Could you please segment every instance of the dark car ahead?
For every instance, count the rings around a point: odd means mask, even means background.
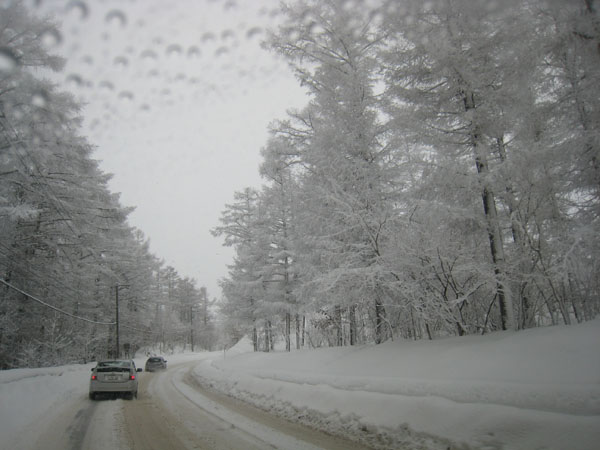
[[[163,370],[167,369],[167,361],[161,356],[154,356],[147,359],[145,366],[145,371],[151,372],[157,370]]]
[[[114,395],[119,394],[124,394],[130,398],[137,397],[138,387],[137,372],[143,372],[141,368],[137,369],[133,360],[106,360],[98,362],[96,367],[92,368],[92,375],[90,380],[89,393],[90,399],[95,399],[97,394],[109,393]]]

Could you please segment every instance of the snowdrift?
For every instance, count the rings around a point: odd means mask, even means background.
[[[498,448],[597,449],[600,441],[600,320],[574,326],[560,326],[513,332],[499,332],[484,336],[469,336],[433,341],[396,341],[377,346],[350,347],[253,354],[249,341],[245,340],[221,357],[198,364],[195,373],[201,380],[219,390],[253,403],[258,406],[333,432],[358,437],[370,434],[364,443],[383,448]]]

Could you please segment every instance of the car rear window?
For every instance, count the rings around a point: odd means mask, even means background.
[[[97,368],[96,367],[97,372],[121,372],[130,371],[130,363],[127,361],[104,361],[98,363]]]

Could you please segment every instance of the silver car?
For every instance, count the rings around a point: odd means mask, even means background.
[[[166,370],[167,368],[167,361],[161,356],[154,356],[147,359],[145,366],[145,371],[150,372],[157,370]]]
[[[119,394],[123,394],[129,398],[137,397],[138,385],[137,372],[143,372],[141,368],[137,369],[133,360],[105,360],[97,363],[96,367],[92,368],[92,375],[90,380],[89,393],[90,399],[94,400],[97,394],[104,393]]]

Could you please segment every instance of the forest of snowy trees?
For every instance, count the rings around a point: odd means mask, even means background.
[[[141,347],[151,347],[163,352],[176,346],[211,349],[216,344],[206,288],[196,286],[196,281],[181,275],[149,251],[149,243],[141,231],[128,225],[127,216],[132,210],[120,204],[118,195],[111,193],[107,185],[110,176],[102,172],[97,161],[92,158],[93,147],[80,134],[80,107],[70,95],[60,91],[42,75],[60,69],[64,61],[48,53],[43,43],[46,35],[57,29],[55,24],[32,17],[20,2],[0,2],[0,369],[39,366],[82,361],[116,355],[117,349],[121,356],[132,355]],[[117,333],[117,303],[119,328]]]
[[[585,321],[596,317],[600,309],[600,225],[600,22],[596,0],[324,0],[299,0],[282,7],[283,24],[269,35],[264,46],[288,61],[309,96],[308,105],[272,122],[269,139],[262,150],[263,187],[237,191],[212,232],[236,251],[228,277],[221,279],[223,328],[233,338],[250,335],[256,350],[271,350],[279,339],[290,348],[378,343],[395,338],[424,339]],[[216,335],[207,291],[150,252],[147,237],[126,222],[130,211],[108,187],[109,175],[101,171],[92,146],[81,132],[80,105],[45,77],[64,63],[42,44],[58,25],[31,16],[19,1],[0,2],[0,369],[55,364],[132,353],[145,346],[165,351],[178,345],[215,349]]]
[[[270,35],[266,46],[288,60],[311,99],[306,106],[271,124],[271,137],[262,152],[263,188],[238,191],[212,232],[235,250],[235,260],[222,284],[224,299],[221,310],[232,332],[253,337],[255,350],[270,350],[278,338],[291,347],[377,343],[396,338],[422,339],[586,321],[596,317],[600,309],[600,232],[600,21],[595,0],[489,0],[384,1],[302,0],[285,7],[285,24]]]

